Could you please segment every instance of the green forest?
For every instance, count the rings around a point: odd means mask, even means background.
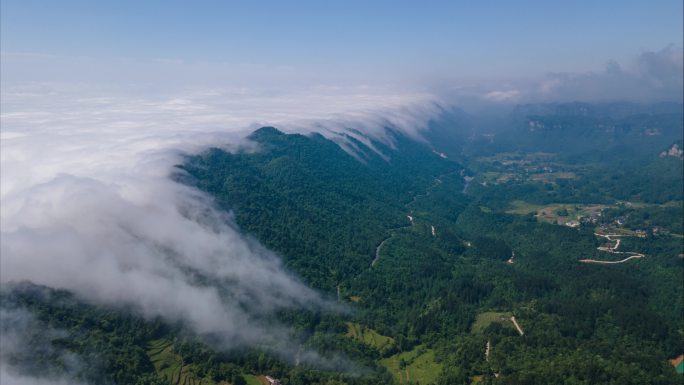
[[[27,346],[10,358],[13,364],[30,372],[60,373],[72,353],[88,364],[77,370],[83,382],[111,384],[260,384],[266,374],[286,384],[438,384],[681,384],[682,376],[669,361],[684,353],[684,240],[682,232],[682,159],[658,155],[681,138],[682,115],[663,114],[581,118],[557,113],[512,118],[517,128],[489,142],[474,138],[472,146],[440,144],[443,148],[387,128],[387,141],[372,140],[372,148],[350,135],[341,137],[357,150],[352,154],[322,135],[286,134],[273,127],[260,128],[249,136],[259,150],[228,152],[217,147],[186,158],[170,177],[210,194],[217,208],[233,213],[237,226],[280,256],[288,270],[346,310],[300,309],[282,310],[271,316],[291,329],[306,348],[355,363],[353,368],[324,368],[294,363],[265,348],[218,349],[209,337],[194,335],[185,325],[141,318],[134,312],[84,303],[70,293],[22,282],[2,287],[2,311],[26,312],[40,327],[26,335]],[[427,137],[445,138],[456,123],[464,133],[466,121],[433,121]],[[581,260],[616,262],[624,257],[616,252],[633,252],[645,255],[619,264],[586,263]],[[639,140],[643,125],[663,127],[658,136]],[[605,234],[620,234],[619,248],[615,246]],[[546,130],[529,132],[530,122]],[[612,145],[602,148],[595,144],[605,139]],[[544,209],[554,220],[544,220]]]

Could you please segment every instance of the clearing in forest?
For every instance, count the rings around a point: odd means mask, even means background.
[[[387,368],[393,375],[400,384],[406,384],[410,381],[413,383],[427,384],[434,383],[442,370],[442,364],[435,362],[434,351],[426,348],[422,345],[416,347],[411,351],[399,353],[387,358],[380,360],[380,364]]]
[[[347,322],[347,331],[346,336],[353,338],[380,351],[393,347],[395,343],[394,339],[390,337],[381,335],[377,331],[363,326],[357,323]]]
[[[514,315],[510,312],[484,312],[478,314],[474,323],[471,328],[471,333],[481,333],[489,326],[493,323],[498,323],[503,326],[508,327],[512,329],[516,329],[511,320],[511,317]]]
[[[563,225],[571,221],[586,217],[596,217],[601,211],[610,206],[595,204],[570,204],[556,203],[544,205],[531,204],[520,200],[512,201],[509,208],[505,213],[523,215],[534,214],[538,221],[546,222],[554,224]]]
[[[268,383],[265,378],[265,376],[259,375],[261,376],[249,375],[244,375],[243,378],[244,378],[247,385],[268,385]]]

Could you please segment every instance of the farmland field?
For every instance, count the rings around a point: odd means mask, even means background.
[[[426,349],[421,346],[417,346],[412,350],[407,352],[403,352],[381,360],[380,364],[386,367],[394,376],[397,381],[401,384],[413,383],[430,384],[435,382],[442,369],[442,364],[435,362],[434,357],[434,351],[431,349]]]
[[[182,385],[214,385],[215,383],[207,379],[199,379],[190,373],[190,365],[183,365],[182,357],[174,352],[172,341],[165,339],[159,339],[149,343],[147,353],[157,372],[163,376],[168,381],[173,384]]]
[[[391,337],[383,336],[373,329],[367,328],[357,323],[348,322],[346,323],[348,330],[346,335],[359,341],[365,344],[373,347],[381,351],[394,345],[394,341]]]

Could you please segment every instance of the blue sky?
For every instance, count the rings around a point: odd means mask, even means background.
[[[360,71],[398,65],[412,71],[422,72],[458,70],[476,76],[497,72],[509,75],[523,75],[547,71],[590,70],[610,59],[621,61],[644,50],[660,49],[671,43],[682,47],[682,0],[636,1],[419,1],[272,1],[57,1],[2,0],[2,51],[136,58],[159,58],[247,63],[274,63],[305,68],[351,66]]]
[[[64,58],[112,61],[120,60],[148,61],[161,60],[227,66],[225,72],[249,72],[239,78],[269,79],[275,75],[295,82],[307,80],[313,83],[395,83],[437,85],[451,82],[469,86],[481,82],[505,82],[542,76],[549,73],[579,73],[602,70],[610,60],[629,70],[644,52],[655,52],[671,45],[680,53],[682,45],[682,0],[637,1],[631,0],[577,1],[176,1],[68,1],[2,0],[2,50],[7,70],[2,70],[6,80],[32,73],[50,72],[54,70],[23,62],[12,66],[12,53],[49,54]],[[81,67],[103,67],[92,63]],[[73,72],[84,72],[75,67]]]

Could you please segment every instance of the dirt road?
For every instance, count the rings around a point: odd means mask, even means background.
[[[628,257],[618,261],[605,261],[590,259],[584,259],[578,261],[584,263],[605,264],[616,264],[623,263],[629,260],[634,259],[643,258],[646,256],[640,253],[634,252],[629,252],[617,251],[621,244],[621,240],[620,237],[628,237],[632,235],[614,234],[606,234],[594,233],[595,236],[601,237],[606,239],[609,241],[616,243],[612,246],[607,247],[603,246],[596,247],[598,250],[614,254],[625,254],[629,255]]]
[[[602,261],[590,259],[584,259],[580,260],[580,262],[585,263],[606,264],[616,264],[623,263],[631,259],[634,259],[646,257],[642,254],[637,254],[618,261]]]
[[[521,337],[524,333],[523,330],[517,322],[515,318],[515,316],[511,316],[511,318],[510,319],[516,328],[520,335]]]

